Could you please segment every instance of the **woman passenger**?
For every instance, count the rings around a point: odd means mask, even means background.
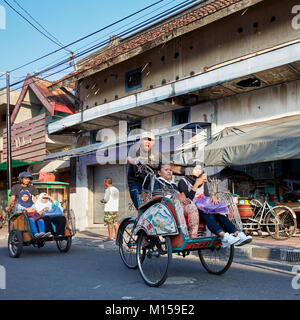
[[[37,211],[42,215],[45,223],[46,232],[50,232],[56,236],[64,236],[66,221],[65,217],[63,215],[63,209],[60,204],[47,194],[45,193],[41,193],[38,198],[34,206]],[[53,230],[52,224],[56,226],[56,231]]]
[[[181,197],[181,204],[183,208],[184,214],[187,220],[188,228],[189,235],[191,239],[197,238],[199,222],[199,217],[197,207],[187,198],[185,196]],[[170,164],[161,164],[157,170],[159,175],[158,179],[159,180],[155,182],[154,189],[161,189],[166,188],[170,190],[179,194],[176,184],[172,181],[172,177],[173,173]]]
[[[246,236],[243,232],[239,232],[229,219],[225,216],[228,212],[228,208],[222,204],[213,193],[210,197],[207,184],[207,175],[203,171],[203,165],[197,160],[195,160],[191,165],[185,169],[185,177],[180,180],[178,184],[178,188],[179,192],[183,192],[190,200],[197,204],[200,218],[205,221],[209,230],[213,233],[220,236],[222,239],[222,245],[224,248],[232,244],[239,246],[243,245],[252,241],[252,236]]]

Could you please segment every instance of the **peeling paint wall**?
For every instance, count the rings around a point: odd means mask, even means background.
[[[298,30],[293,29],[291,23],[293,16],[291,10],[298,0],[287,0],[283,2],[278,0],[273,0],[260,3],[242,12],[238,12],[222,19],[172,40],[149,51],[104,70],[80,81],[79,86],[80,97],[84,103],[83,107],[88,108],[121,98],[130,94],[153,88],[202,72],[206,68],[247,54],[256,52],[295,39],[299,37]],[[142,88],[126,92],[125,87],[125,73],[138,68],[142,68]]]
[[[250,92],[222,99],[216,100],[216,124],[215,131],[219,131],[228,126],[240,125],[254,122],[263,121],[295,114],[300,114],[300,81],[298,80],[279,85]]]

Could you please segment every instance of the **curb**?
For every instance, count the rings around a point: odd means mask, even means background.
[[[300,262],[300,249],[275,248],[271,248],[252,245],[246,245],[243,247],[235,247],[235,257],[247,258],[252,259],[261,259],[273,261],[290,262]]]
[[[300,262],[300,249],[276,248],[271,248],[249,244],[241,247],[235,247],[234,258],[260,259],[272,261],[289,262]],[[87,238],[83,236],[75,237],[74,241],[75,240],[74,244],[100,248],[103,249],[110,249],[117,250],[114,246],[108,244],[99,239],[91,238]],[[8,234],[0,234],[0,240],[4,241],[8,241]],[[197,255],[196,251],[191,253],[194,255]]]

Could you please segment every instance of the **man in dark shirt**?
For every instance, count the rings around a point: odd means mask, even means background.
[[[141,159],[145,163],[154,166],[159,164],[160,160],[160,153],[152,149],[155,142],[155,138],[153,133],[149,132],[144,132],[139,143],[137,143],[130,148],[128,156],[128,163],[129,163],[127,176],[130,195],[133,203],[136,209],[138,209],[139,203],[138,199],[141,194],[142,190],[142,186],[146,175],[145,173],[140,173],[136,165]],[[147,185],[143,186],[147,188]]]
[[[23,172],[19,174],[19,183],[12,186],[11,192],[10,193],[10,197],[8,206],[6,207],[6,211],[11,212],[11,211],[18,200],[21,191],[26,190],[34,197],[38,195],[39,193],[37,189],[33,186],[31,182],[32,180],[32,176],[30,172]]]

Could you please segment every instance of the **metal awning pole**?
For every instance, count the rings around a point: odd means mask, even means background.
[[[12,186],[12,165],[11,146],[11,127],[10,108],[10,75],[8,71],[6,74],[7,94],[7,105],[6,116],[6,120],[7,148],[7,185],[8,191],[10,191]]]

